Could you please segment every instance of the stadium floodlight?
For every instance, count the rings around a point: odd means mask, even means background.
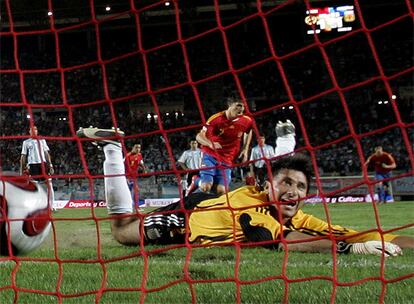
[[[106,6],[105,9],[105,11],[109,12],[111,9],[111,7],[110,6]]]
[[[382,101],[378,101],[378,104],[382,104],[383,102]]]
[[[166,7],[170,6],[171,2],[170,4],[170,1],[167,1],[165,2],[165,6],[168,6]]]
[[[387,100],[386,100],[382,103],[387,104],[390,102]]]
[[[53,12],[52,11],[48,11],[47,15],[50,16],[54,15],[53,14]]]
[[[391,98],[391,99],[395,100],[396,99],[396,95],[392,95]]]

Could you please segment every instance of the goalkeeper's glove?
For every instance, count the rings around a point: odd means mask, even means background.
[[[402,251],[400,247],[397,245],[388,242],[384,242],[384,247],[382,246],[382,242],[380,241],[366,241],[368,242],[360,243],[353,243],[350,249],[351,254],[352,253],[359,254],[372,254],[381,256],[384,251],[384,253],[385,257],[402,255]]]

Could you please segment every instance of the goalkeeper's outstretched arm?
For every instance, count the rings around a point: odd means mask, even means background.
[[[413,237],[405,236],[397,236],[390,242],[392,243],[399,246],[400,248],[405,249],[405,248],[414,249],[414,239]]]
[[[399,245],[389,242],[384,242],[375,240],[358,243],[335,242],[335,243],[327,239],[322,239],[312,240],[313,237],[296,231],[292,231],[286,235],[285,240],[287,241],[286,248],[291,251],[310,252],[332,252],[333,248],[338,253],[368,254],[377,255],[384,255],[385,257],[402,255],[402,250]],[[301,240],[301,242],[291,242],[294,241],[298,241]],[[403,239],[406,237],[400,237]]]

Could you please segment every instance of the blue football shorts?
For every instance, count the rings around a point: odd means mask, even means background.
[[[208,154],[204,153],[203,155],[201,168],[200,171],[200,179],[201,183],[209,183],[218,185],[222,185],[228,187],[230,183],[231,179],[231,169],[230,165],[222,162],[217,161],[214,157]],[[210,169],[204,169],[204,167],[208,168]]]

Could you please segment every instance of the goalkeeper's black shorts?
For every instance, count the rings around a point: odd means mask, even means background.
[[[184,198],[184,205],[179,201],[157,209],[149,213],[144,219],[145,244],[158,244],[162,245],[171,244],[184,243],[185,239],[185,211],[194,209],[200,202],[209,199],[216,198],[218,195],[202,192],[194,193]]]

